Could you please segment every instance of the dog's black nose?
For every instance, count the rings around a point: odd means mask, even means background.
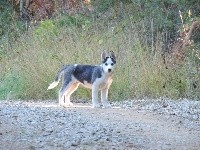
[[[108,72],[111,72],[113,70],[109,69],[108,68]]]

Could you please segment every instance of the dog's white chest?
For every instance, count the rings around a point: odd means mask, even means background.
[[[99,90],[101,90],[110,86],[112,82],[112,78],[110,77],[101,77],[103,78],[98,78],[94,83],[94,85],[98,86]]]
[[[110,86],[112,82],[112,78],[111,77],[107,78],[105,77],[101,77],[103,78],[97,78],[93,84],[91,84],[86,81],[85,80],[83,84],[82,82],[82,86],[84,86],[86,88],[92,89],[93,85],[94,86],[98,87],[99,90],[101,90],[105,88]]]
[[[104,82],[99,85],[99,90],[105,89],[108,85],[109,84]]]

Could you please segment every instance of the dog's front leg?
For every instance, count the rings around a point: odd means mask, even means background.
[[[102,89],[101,92],[101,101],[103,105],[103,108],[110,108],[111,106],[107,99],[108,95],[108,89],[106,88],[107,89]]]
[[[91,107],[95,108],[99,108],[100,106],[99,102],[98,101],[98,86],[97,85],[93,85],[92,88],[92,104],[93,106]]]

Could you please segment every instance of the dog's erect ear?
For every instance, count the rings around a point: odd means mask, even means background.
[[[110,56],[114,58],[112,59],[116,59],[116,57],[113,51],[110,51]]]
[[[102,62],[106,57],[106,52],[104,51],[101,55]]]

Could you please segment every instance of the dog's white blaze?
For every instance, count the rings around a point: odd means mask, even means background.
[[[55,88],[59,83],[59,81],[56,82],[55,80],[54,82],[50,84],[47,90]]]
[[[114,69],[114,64],[112,63],[114,63],[111,58],[108,58],[106,62],[103,64],[102,65],[103,69],[106,73],[110,72],[107,70],[111,69],[111,73]],[[107,65],[106,66],[106,64],[107,64]],[[113,65],[112,66],[112,64],[113,64]]]

